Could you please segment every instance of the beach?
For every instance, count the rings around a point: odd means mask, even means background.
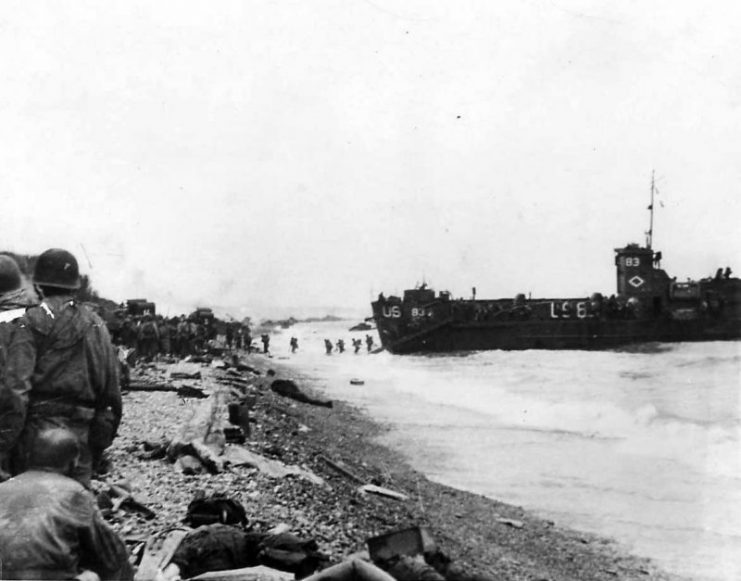
[[[288,465],[301,467],[324,481],[323,486],[301,477],[273,478],[253,468],[233,467],[217,474],[186,475],[165,459],[143,460],[142,441],[173,437],[192,412],[195,402],[171,392],[132,391],[124,394],[124,418],[111,452],[113,466],[104,483],[127,482],[136,498],[155,512],[155,519],[147,520],[133,512],[120,511],[113,516],[113,525],[132,547],[152,534],[182,525],[188,505],[197,491],[225,492],[243,503],[251,528],[262,531],[283,523],[302,538],[315,539],[332,564],[366,548],[366,538],[411,526],[423,526],[430,531],[439,549],[463,571],[503,580],[680,579],[658,569],[648,560],[632,556],[610,539],[572,530],[511,505],[435,483],[411,468],[408,459],[378,442],[387,429],[357,409],[339,400],[330,408],[301,403],[272,392],[269,384],[277,378],[293,380],[303,392],[322,397],[322,386],[295,366],[289,367],[267,356],[253,354],[242,358],[260,374],[249,374],[249,392],[255,396],[250,434],[244,446],[254,452]],[[405,495],[405,501],[358,491],[362,482]],[[213,366],[200,364],[202,379],[189,383],[208,390],[215,387]],[[146,369],[146,374],[165,379],[172,364],[157,363]],[[267,377],[267,369],[275,370],[275,377]]]

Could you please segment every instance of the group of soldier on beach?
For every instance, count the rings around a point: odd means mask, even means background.
[[[0,468],[0,559],[3,579],[133,579],[133,572],[125,545],[103,519],[90,491],[91,481],[117,431],[122,413],[118,358],[104,321],[91,309],[77,301],[74,295],[81,285],[77,261],[71,253],[61,249],[50,249],[38,256],[33,273],[33,290],[24,285],[18,264],[9,256],[0,254]]]
[[[77,579],[85,581],[134,579],[125,544],[103,519],[91,490],[92,479],[107,468],[106,450],[111,446],[122,418],[121,378],[126,378],[128,368],[121,353],[131,352],[147,362],[159,357],[183,357],[200,354],[213,347],[218,334],[214,321],[193,316],[163,317],[150,312],[131,314],[123,304],[112,320],[104,321],[89,304],[75,298],[82,283],[76,258],[67,250],[52,248],[37,257],[29,286],[12,256],[0,253],[0,579]],[[232,321],[225,324],[225,350],[253,350],[249,326]],[[269,354],[270,334],[260,336],[264,353]],[[298,349],[298,339],[292,336],[290,346],[292,353]],[[373,346],[372,336],[365,336],[369,353]],[[337,349],[344,352],[344,340],[337,341]],[[356,354],[363,341],[354,339]]]
[[[183,314],[175,317],[165,317],[148,313],[137,315],[126,314],[122,306],[107,323],[113,343],[135,351],[139,356],[150,360],[159,355],[182,358],[205,353],[210,343],[216,341],[218,332],[215,323],[209,318],[200,319],[196,314],[187,315]],[[249,326],[235,321],[225,323],[225,345],[228,350],[254,350]]]

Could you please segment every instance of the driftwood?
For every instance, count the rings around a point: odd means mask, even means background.
[[[337,463],[322,455],[319,455],[318,458],[334,470],[339,473],[351,480],[359,484],[363,484],[365,481],[347,469]]]
[[[188,385],[181,385],[177,390],[178,395],[182,397],[203,399],[208,397],[209,393],[200,388],[194,386]]]
[[[231,386],[237,388],[241,391],[243,391],[247,388],[252,384],[246,381],[242,382],[236,380],[236,378],[226,377],[217,377],[216,381],[222,384]]]
[[[202,375],[200,371],[190,372],[182,372],[174,371],[170,373],[170,379],[201,379]]]
[[[223,470],[223,461],[220,457],[224,450],[225,438],[223,429],[227,421],[227,411],[226,402],[228,393],[224,390],[217,390],[212,396],[204,400],[196,406],[190,418],[181,428],[180,432],[168,446],[167,455],[173,462],[181,455],[187,454],[197,457],[210,472],[217,472]]]
[[[170,391],[174,392],[178,390],[178,388],[172,385],[167,384],[140,382],[130,382],[124,389],[123,391]]]
[[[390,498],[397,500],[408,500],[408,496],[404,494],[382,487],[370,484],[365,485],[360,487],[359,491],[363,493],[370,493]]]
[[[300,477],[321,486],[328,486],[324,480],[320,477],[307,470],[294,465],[287,465],[276,460],[267,458],[255,453],[240,446],[227,446],[224,456],[224,460],[228,463],[234,466],[250,466],[271,477],[278,478],[283,478],[291,475]]]

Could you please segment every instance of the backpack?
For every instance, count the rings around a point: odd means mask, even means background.
[[[153,322],[149,321],[142,325],[142,338],[149,339],[157,337],[157,328]]]
[[[215,493],[207,497],[203,491],[199,491],[188,506],[186,515],[184,522],[193,527],[216,523],[246,526],[247,522],[246,511],[240,502],[232,498],[230,498],[224,493]]]

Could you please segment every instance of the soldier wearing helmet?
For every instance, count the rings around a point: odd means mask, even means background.
[[[0,373],[5,367],[5,362],[7,358],[7,347],[17,327],[17,320],[24,315],[27,307],[32,305],[33,301],[22,286],[22,279],[20,270],[14,259],[7,255],[0,255]],[[0,480],[4,479],[10,469],[8,455],[0,451]],[[4,408],[0,406],[0,427],[2,424],[5,413]]]
[[[33,282],[42,300],[40,304],[29,309],[19,321],[18,327],[8,346],[6,372],[0,387],[0,453],[11,453],[11,471],[16,475],[25,469],[32,442],[40,431],[50,427],[65,427],[75,434],[80,445],[80,461],[72,477],[88,488],[94,467],[112,441],[121,419],[121,400],[118,363],[105,323],[91,310],[75,300],[74,293],[80,286],[79,268],[75,257],[64,249],[50,249],[40,255],[34,269]]]
[[[20,269],[15,261],[11,256],[2,254],[0,257],[0,324],[12,321],[24,314],[27,307],[31,306],[34,302],[22,286],[22,281]]]

